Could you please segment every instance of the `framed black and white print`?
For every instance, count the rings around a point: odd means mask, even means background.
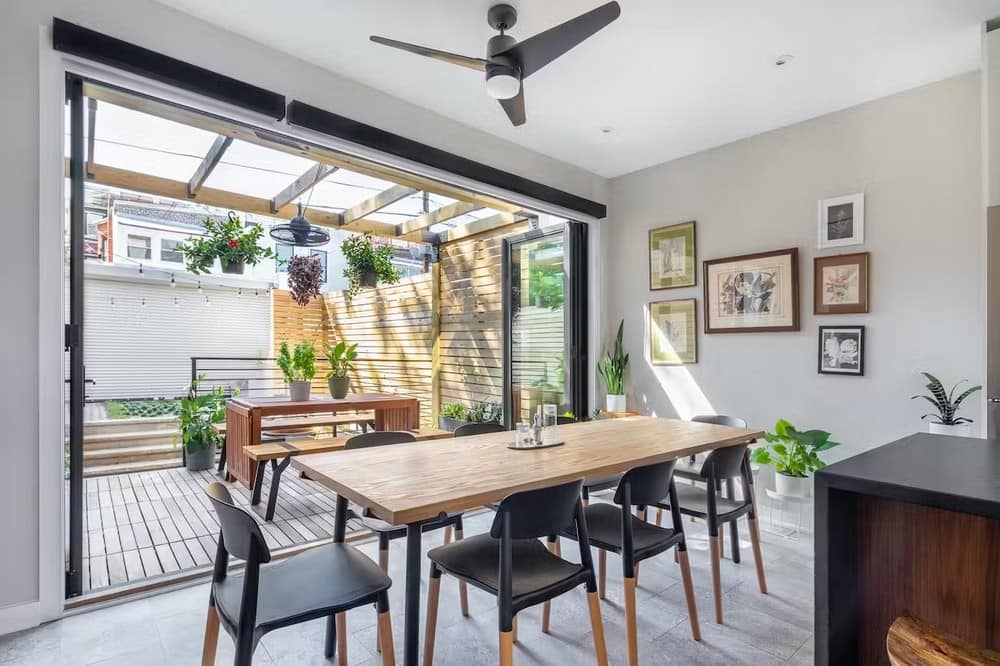
[[[818,369],[819,374],[828,374],[864,376],[865,328],[862,324],[857,326],[819,326]]]
[[[821,249],[864,244],[864,193],[859,193],[821,200],[819,202],[818,239],[818,247]]]

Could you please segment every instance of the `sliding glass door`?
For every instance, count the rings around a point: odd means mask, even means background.
[[[586,225],[572,222],[532,231],[506,239],[504,245],[504,314],[505,336],[504,411],[508,426],[523,420],[530,421],[541,404],[556,404],[560,414],[571,413],[578,418],[585,418],[587,409],[586,309]]]

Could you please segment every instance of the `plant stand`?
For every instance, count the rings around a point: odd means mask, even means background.
[[[768,498],[768,523],[764,531],[785,538],[798,539],[801,533],[802,519],[804,511],[812,504],[812,497],[804,497],[784,495],[767,487],[765,491]],[[791,509],[788,505],[794,505],[796,516],[795,526],[791,528],[785,520],[785,514],[786,508]],[[780,526],[775,524],[774,517],[774,511],[776,503],[778,505]]]

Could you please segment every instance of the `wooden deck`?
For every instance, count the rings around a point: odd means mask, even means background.
[[[85,593],[211,564],[214,558],[219,527],[215,514],[203,489],[210,483],[219,479],[214,470],[192,473],[183,468],[170,469],[90,478],[85,479],[84,494],[83,587]],[[269,546],[274,550],[332,536],[336,494],[290,471],[282,478],[274,521],[266,523],[263,518],[266,500],[256,507],[249,507],[250,492],[240,484],[227,484],[237,504],[248,507],[258,519]],[[348,532],[360,529],[360,524],[352,520],[348,525]],[[270,481],[269,469],[264,484],[265,497]]]

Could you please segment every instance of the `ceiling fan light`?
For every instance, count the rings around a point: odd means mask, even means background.
[[[520,90],[520,79],[511,73],[497,73],[487,77],[486,84],[488,94],[495,99],[509,99],[515,97]]]

